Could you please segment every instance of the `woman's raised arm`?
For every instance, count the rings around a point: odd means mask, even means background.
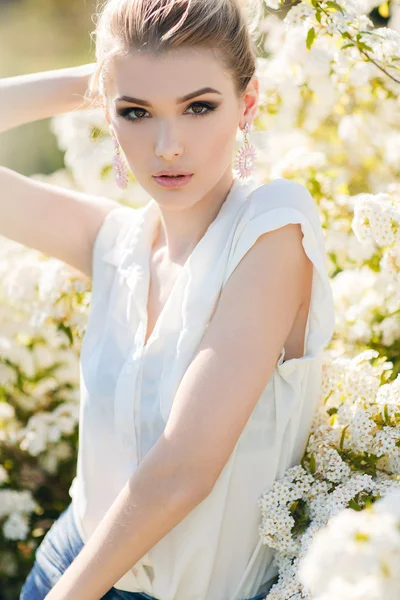
[[[99,106],[95,97],[92,101],[85,100],[85,93],[89,79],[94,70],[95,62],[83,65],[30,74],[27,74],[0,79],[0,133],[6,131],[23,124],[54,116],[61,113],[90,108]]]
[[[92,195],[32,179],[0,165],[0,234],[12,240],[45,253],[66,263],[79,270],[91,278],[93,243],[107,213],[115,208],[119,208],[121,204],[105,197]]]
[[[107,213],[121,205],[117,202],[103,197],[93,196],[81,192],[34,180],[5,167],[0,167],[0,234],[26,246],[36,249],[71,265],[90,277],[91,273],[93,244],[97,233]],[[0,132],[28,122],[50,117],[60,113],[98,106],[95,100],[89,101],[85,100],[85,93],[89,78],[93,71],[94,63],[82,66],[8,78],[0,80]]]

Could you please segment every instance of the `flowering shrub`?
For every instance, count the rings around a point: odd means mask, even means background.
[[[79,353],[90,297],[89,282],[62,262],[54,260],[7,240],[1,246],[0,325],[0,526],[0,588],[12,598],[18,597],[20,581],[32,565],[33,553],[46,532],[68,501],[68,489],[76,469],[77,427],[79,415]]]
[[[263,61],[267,100],[260,119],[266,134],[263,171],[267,176],[295,178],[309,188],[318,204],[324,228],[337,317],[335,333],[325,362],[320,408],[316,415],[302,465],[294,466],[260,498],[261,519],[260,534],[263,541],[276,549],[277,582],[268,594],[268,600],[302,599],[369,598],[380,599],[399,596],[400,588],[394,574],[386,587],[374,585],[375,595],[361,595],[365,587],[348,590],[344,560],[332,576],[334,587],[330,587],[325,560],[328,556],[310,560],[317,571],[312,577],[299,578],[299,571],[314,538],[334,517],[350,507],[347,519],[398,487],[400,438],[399,419],[399,336],[400,330],[398,292],[399,171],[395,157],[399,120],[392,117],[399,112],[397,89],[399,81],[398,62],[400,48],[398,32],[387,28],[375,29],[364,13],[379,4],[375,2],[321,2],[299,3],[289,11],[278,33],[275,20],[265,28],[274,35],[266,44],[272,55]],[[285,152],[280,162],[272,159],[274,143]],[[266,3],[272,8],[279,8],[280,2]]]
[[[373,581],[368,589],[362,583],[368,553],[381,551],[378,531],[360,550],[357,569],[345,557],[358,524],[369,523],[370,529],[382,518],[376,501],[397,489],[400,461],[400,378],[399,220],[400,212],[400,105],[399,101],[400,3],[380,4],[375,0],[313,0],[286,7],[287,15],[281,20],[281,0],[265,0],[266,14],[259,26],[264,54],[258,59],[260,107],[250,139],[259,151],[255,178],[260,184],[280,176],[295,180],[308,187],[317,204],[325,236],[329,270],[337,313],[336,332],[326,352],[320,403],[302,464],[293,466],[260,499],[260,537],[276,551],[277,582],[268,595],[268,600],[345,598],[386,599],[400,587],[388,561],[389,578],[384,586],[376,570],[368,570]],[[77,429],[79,413],[79,354],[91,297],[90,282],[80,273],[62,263],[4,239],[0,247],[0,463],[0,586],[7,600],[16,598],[44,534],[70,500],[68,495],[76,466]],[[115,185],[111,171],[113,145],[101,110],[86,110],[57,116],[50,124],[61,149],[65,151],[65,168],[49,176],[34,176],[54,184],[112,198],[136,208],[150,199],[129,172],[130,185],[123,192]],[[337,542],[322,550],[320,545],[338,530],[343,539],[341,559],[334,570],[327,570],[325,560],[336,560]],[[393,519],[387,517],[384,527],[392,533],[387,550],[397,556],[398,541]],[[377,7],[382,17],[390,17],[389,27],[376,27],[368,14]],[[350,581],[349,571],[360,576]]]
[[[400,587],[400,572],[398,567],[400,558],[400,495],[393,492],[366,509],[357,513],[351,509],[346,509],[332,519],[326,529],[318,532],[310,546],[309,552],[300,569],[300,578],[312,592],[312,597],[316,600],[358,600],[374,600],[382,598],[389,600],[397,600]]]
[[[263,542],[277,550],[275,558],[279,571],[279,579],[268,595],[268,600],[285,600],[291,598],[311,598],[298,578],[298,569],[316,533],[328,523],[329,519],[348,507],[359,511],[391,491],[400,489],[398,478],[400,467],[400,375],[394,380],[387,382],[391,374],[392,363],[382,360],[376,351],[369,350],[351,359],[342,357],[326,360],[324,365],[321,402],[315,417],[306,452],[301,465],[290,468],[282,479],[275,482],[272,489],[264,494],[259,501],[262,514],[260,532]]]

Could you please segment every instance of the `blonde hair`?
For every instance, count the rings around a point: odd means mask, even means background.
[[[233,79],[236,91],[239,96],[243,93],[256,70],[256,41],[257,27],[261,14],[261,0],[107,0],[99,11],[99,5],[96,11],[97,20],[94,34],[96,38],[96,67],[89,81],[86,98],[91,99],[99,95],[106,98],[106,83],[110,60],[116,56],[125,56],[136,51],[156,54],[180,48],[188,48],[196,46],[213,49],[225,68],[229,71]]]

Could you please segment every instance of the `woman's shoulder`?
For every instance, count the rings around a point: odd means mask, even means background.
[[[310,346],[313,350],[313,355],[316,356],[322,347],[330,338],[333,332],[335,317],[333,297],[327,267],[324,235],[317,205],[307,188],[303,185],[287,179],[277,179],[257,187],[250,192],[246,198],[247,203],[245,212],[238,225],[225,271],[223,285],[225,285],[239,263],[261,235],[280,229],[289,224],[299,224],[302,230],[301,247],[313,265],[315,275],[312,289],[311,326]]]

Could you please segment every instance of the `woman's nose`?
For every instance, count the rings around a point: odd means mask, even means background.
[[[177,156],[181,155],[183,151],[183,147],[178,135],[177,128],[170,124],[164,124],[159,128],[155,152],[157,156],[169,160]]]

